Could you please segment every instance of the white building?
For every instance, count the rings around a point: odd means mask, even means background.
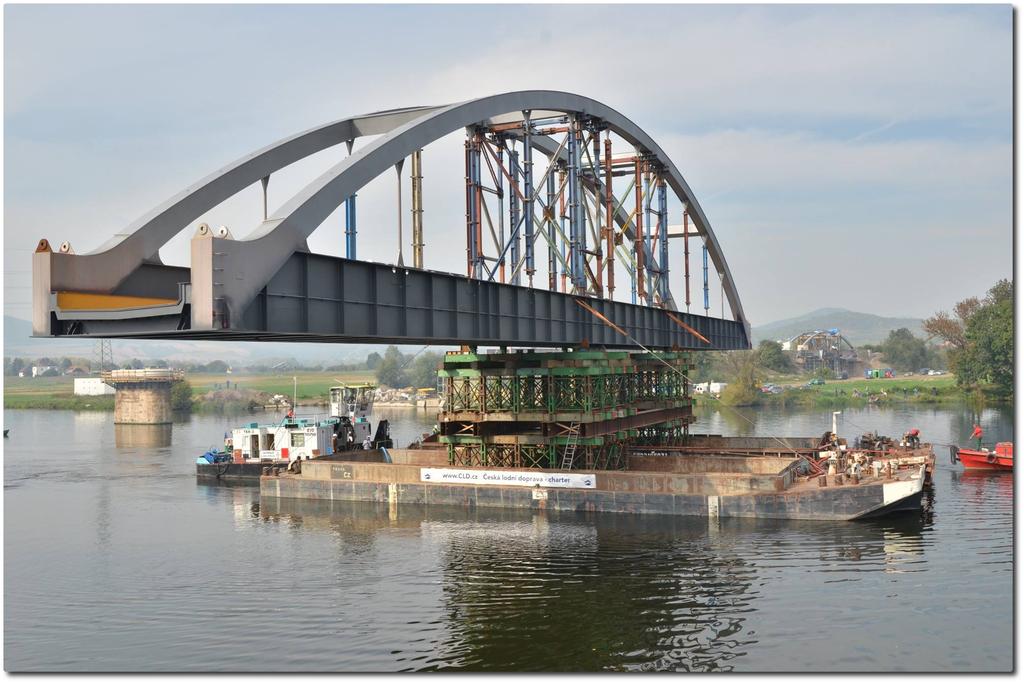
[[[103,383],[99,377],[89,377],[87,378],[74,378],[74,395],[87,395],[91,396],[102,395],[111,395],[115,394],[115,388]]]
[[[41,376],[44,373],[50,370],[57,370],[52,366],[32,366],[31,373],[33,378]]]
[[[720,395],[722,391],[728,384],[724,382],[706,382],[692,385],[692,394],[710,394],[716,396]]]

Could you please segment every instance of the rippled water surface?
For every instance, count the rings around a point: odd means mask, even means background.
[[[447,668],[479,670],[1006,671],[1012,667],[1012,476],[966,474],[941,450],[927,513],[865,523],[820,523],[611,516],[403,507],[393,516],[386,506],[269,501],[261,506],[257,488],[202,485],[195,481],[193,460],[241,418],[194,417],[164,430],[115,429],[110,414],[51,411],[4,411],[5,447],[5,668],[12,671],[147,670],[391,671]],[[850,439],[868,428],[893,436],[914,425],[932,442],[962,442],[976,417],[969,409],[848,410],[839,431]],[[695,433],[818,435],[829,426],[829,411],[749,412],[743,417],[715,412],[701,414]],[[404,445],[433,424],[423,412],[390,411],[396,441]],[[981,417],[988,438],[1012,439],[1012,410],[986,410]]]

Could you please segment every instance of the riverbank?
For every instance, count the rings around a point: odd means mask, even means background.
[[[59,393],[53,394],[8,394],[5,390],[4,399],[4,409],[37,409],[87,411],[114,411],[114,399],[113,395],[99,396],[77,396],[72,393],[68,394]]]
[[[778,393],[757,392],[752,401],[734,404],[745,406],[839,407],[877,405],[952,405],[981,398],[985,403],[999,404],[1008,402],[992,395],[968,393],[956,386],[955,377],[948,375],[867,379],[829,380],[819,385],[807,385],[807,378],[800,378],[800,383],[793,382],[793,377],[775,379],[772,383],[782,391]],[[719,399],[705,394],[695,395],[698,404],[712,406],[719,404]]]
[[[280,395],[291,401],[294,391],[297,407],[327,407],[329,387],[345,384],[374,383],[372,371],[349,372],[306,372],[293,375],[229,374],[189,374],[186,379],[192,388],[192,412],[219,414],[272,409],[271,397]],[[39,378],[4,377],[4,409],[52,409],[113,411],[114,407],[113,395],[95,396],[79,396],[74,394],[74,378],[69,376]],[[437,408],[438,398],[415,401],[375,402],[378,407],[402,407]]]

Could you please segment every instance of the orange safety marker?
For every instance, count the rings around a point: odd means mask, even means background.
[[[595,309],[578,299],[574,299],[575,302],[582,307],[609,326],[627,338],[631,338],[629,334]]]
[[[669,318],[684,329],[686,330],[703,341],[707,344],[711,344],[710,340],[703,336],[698,331],[667,311],[665,311]]]

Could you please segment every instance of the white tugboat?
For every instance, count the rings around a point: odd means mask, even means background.
[[[368,416],[372,409],[375,386],[371,384],[332,386],[329,391],[330,414],[325,417],[295,417],[292,409],[278,424],[261,424],[254,422],[235,429],[225,439],[223,450],[211,449],[196,460],[197,476],[205,478],[228,479],[258,479],[265,467],[288,467],[292,462],[327,456],[346,450],[392,448],[388,420],[381,420],[374,433]]]

